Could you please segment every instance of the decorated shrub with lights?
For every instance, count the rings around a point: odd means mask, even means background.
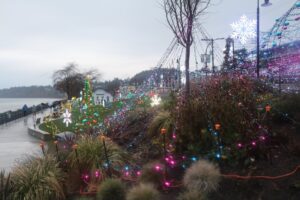
[[[276,123],[293,123],[299,127],[300,127],[299,123],[296,122],[300,120],[300,94],[285,94],[273,100],[273,108],[274,112],[272,112],[271,117],[272,115],[272,120]]]
[[[85,81],[83,90],[81,94],[80,100],[79,111],[79,119],[76,124],[76,127],[78,132],[82,132],[86,131],[91,132],[94,127],[98,125],[99,122],[98,119],[100,115],[94,103],[92,93],[92,88],[90,80],[87,78]]]
[[[253,81],[247,77],[241,76],[234,76],[225,75],[208,78],[197,84],[191,84],[191,96],[188,102],[183,93],[178,97],[177,105],[173,112],[173,116],[175,116],[178,123],[177,130],[178,134],[177,147],[177,151],[182,152],[188,151],[189,152],[204,154],[210,157],[214,157],[218,159],[232,157],[244,157],[251,151],[264,142],[268,135],[268,131],[262,126],[260,116],[257,109],[258,105],[258,100],[262,92],[257,90]]]

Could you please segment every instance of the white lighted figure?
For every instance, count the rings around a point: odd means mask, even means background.
[[[161,98],[157,96],[159,95],[155,94],[151,99],[151,105],[152,107],[155,106],[159,105],[161,101]]]
[[[67,128],[70,122],[71,123],[72,123],[71,116],[71,114],[67,108],[64,114],[63,112],[63,123],[67,124],[66,125]]]
[[[252,20],[248,19],[246,15],[243,15],[238,22],[235,22],[231,24],[231,26],[233,30],[232,36],[234,39],[238,39],[242,45],[245,45],[248,41],[248,40],[256,37],[256,20]]]

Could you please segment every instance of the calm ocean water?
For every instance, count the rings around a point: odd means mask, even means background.
[[[0,113],[2,113],[10,110],[13,111],[17,110],[22,108],[24,104],[27,104],[28,107],[42,103],[51,103],[59,99],[40,98],[0,98]]]

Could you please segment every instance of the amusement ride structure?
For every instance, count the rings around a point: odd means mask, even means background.
[[[299,83],[300,73],[300,0],[297,0],[285,14],[276,20],[271,30],[265,33],[261,33],[260,46],[260,62],[261,78],[271,83],[280,87],[282,83]],[[193,35],[194,41],[190,58],[191,79],[198,79],[216,73],[224,72],[224,68],[220,67],[224,61],[224,52],[215,41],[226,38],[212,38],[201,24],[197,23],[195,26]],[[154,72],[147,82],[151,85],[158,87],[175,87],[185,82],[184,75],[184,66],[182,56],[185,48],[179,44],[175,37],[157,64],[154,68]],[[231,41],[230,53],[231,60],[234,60],[243,49],[248,49],[247,57],[248,62],[239,68],[235,69],[242,73],[255,76],[256,66],[256,59],[257,51],[250,43],[248,46],[244,45],[242,49],[234,50],[234,37],[227,41]],[[239,40],[243,39],[244,44],[247,36],[251,36],[255,37],[255,20],[248,20],[248,24],[246,24],[247,18],[243,15],[240,22],[230,25],[237,31],[241,33],[232,33],[238,38],[240,34]],[[252,29],[247,28],[250,24]]]

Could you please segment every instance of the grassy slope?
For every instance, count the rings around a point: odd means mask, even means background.
[[[38,127],[42,130],[48,132],[52,134],[55,134],[53,128],[50,127],[56,126],[58,131],[57,132],[57,133],[67,131],[76,132],[76,122],[77,124],[80,120],[80,114],[79,109],[74,109],[72,112],[72,122],[67,128],[66,126],[63,122],[63,120],[64,119],[60,118],[49,122],[43,123]],[[100,124],[106,117],[114,112],[118,107],[118,102],[114,102],[110,109],[106,109],[108,108],[104,108],[100,105],[97,105],[94,107],[95,111],[99,113],[99,118],[98,116],[97,120]]]

